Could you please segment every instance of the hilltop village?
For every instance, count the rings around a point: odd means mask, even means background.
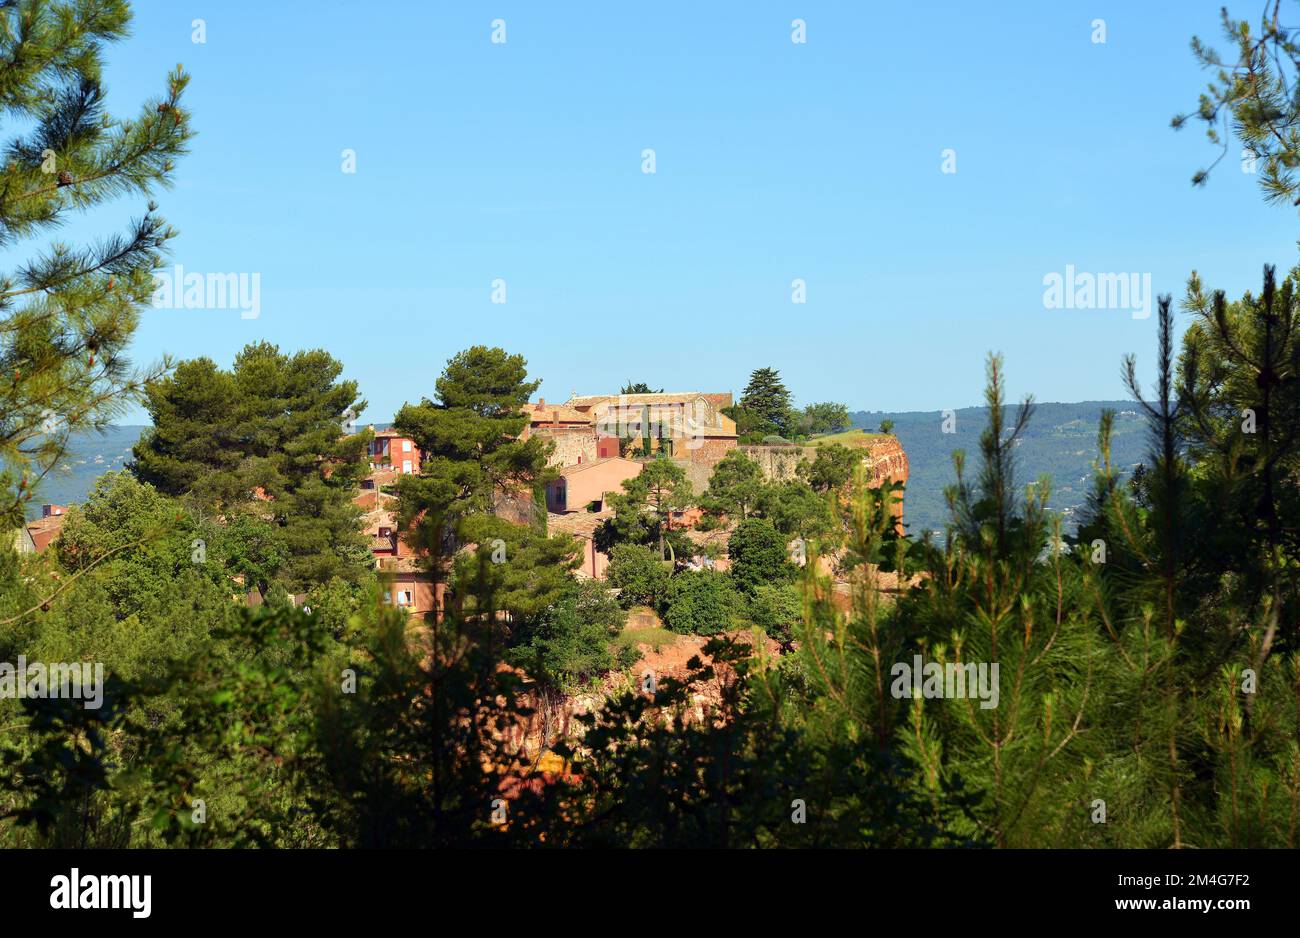
[[[781,442],[740,444],[736,422],[722,411],[733,406],[732,393],[687,392],[574,396],[559,404],[542,398],[525,406],[528,436],[543,437],[552,447],[549,465],[556,473],[545,485],[541,505],[533,492],[501,493],[496,514],[520,524],[531,524],[543,513],[547,533],[568,533],[582,543],[582,565],[574,572],[582,578],[604,581],[611,557],[597,546],[596,531],[616,514],[608,496],[621,492],[626,482],[639,477],[648,461],[667,457],[684,472],[696,502],[672,508],[666,527],[681,530],[699,553],[675,559],[694,568],[727,569],[728,535],[739,519],[723,518],[720,525],[706,525],[700,502],[707,493],[714,468],[731,452],[753,459],[767,481],[795,480],[800,465],[814,461],[820,447],[829,443],[850,447],[866,467],[871,485],[908,481],[907,455],[895,436],[854,431],[835,434],[800,445]],[[356,501],[366,512],[364,522],[379,571],[385,576],[392,602],[420,616],[436,610],[434,579],[399,531],[393,490],[400,476],[420,473],[422,454],[414,441],[395,430],[371,427],[370,474],[363,480]],[[902,502],[895,508],[901,520]]]

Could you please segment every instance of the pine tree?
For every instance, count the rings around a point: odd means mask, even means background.
[[[409,544],[424,554],[435,583],[447,581],[452,557],[461,546],[481,536],[482,519],[491,516],[497,497],[533,491],[545,478],[549,444],[541,437],[524,435],[529,421],[522,409],[541,382],[528,380],[525,359],[501,349],[475,346],[452,357],[437,380],[434,399],[424,398],[419,405],[405,405],[394,418],[394,427],[411,438],[422,454],[420,473],[403,477],[399,484],[399,516]]]
[[[738,450],[730,450],[713,468],[705,495],[701,500],[701,507],[717,515],[726,515],[738,520],[746,518],[758,499],[765,483],[761,467],[753,460]]]
[[[674,555],[686,545],[679,530],[670,530],[671,513],[689,507],[695,500],[683,467],[665,455],[646,460],[640,474],[622,482],[622,493],[611,493],[606,501],[616,514],[597,529],[595,539],[598,549],[608,552],[616,543],[654,545],[660,558],[669,559],[671,555],[665,553],[665,544],[669,544]]]
[[[731,533],[728,542],[728,556],[731,562],[730,575],[740,589],[750,592],[765,584],[782,584],[792,579],[795,570],[787,553],[787,542],[768,519],[750,518],[740,522]]]
[[[263,342],[245,346],[228,373],[206,358],[180,363],[173,374],[147,388],[146,405],[154,424],[136,443],[130,468],[138,478],[197,507],[227,515],[248,513],[275,526],[275,552],[284,558],[275,575],[292,593],[322,584],[336,576],[358,583],[368,574],[371,558],[359,530],[360,512],[352,501],[357,483],[364,471],[368,433],[345,434],[344,426],[364,408],[355,381],[341,379],[342,364],[321,349],[285,354],[276,346]]]
[[[1230,138],[1234,133],[1243,145],[1243,169],[1248,160],[1268,201],[1300,204],[1300,183],[1295,174],[1300,162],[1300,97],[1293,92],[1300,74],[1300,34],[1279,21],[1281,0],[1266,6],[1257,29],[1246,19],[1233,19],[1226,8],[1220,8],[1224,36],[1234,48],[1227,58],[1197,37],[1192,37],[1192,52],[1202,68],[1214,70],[1214,78],[1201,96],[1194,114],[1177,114],[1171,125],[1180,130],[1193,116],[1205,125],[1207,138],[1220,152],[1211,167],[1197,171],[1192,178],[1193,185],[1204,185],[1214,167],[1228,155]]]
[[[739,402],[739,407],[770,425],[775,433],[785,435],[790,431],[792,423],[791,395],[781,380],[777,370],[769,367],[754,370]]]
[[[125,0],[76,0],[66,3],[20,0],[0,8],[0,102],[12,119],[31,128],[9,140],[0,172],[0,244],[10,250],[67,222],[73,215],[99,208],[122,196],[147,196],[171,184],[175,160],[185,153],[192,130],[181,98],[189,79],[179,66],[167,77],[166,94],[145,104],[136,119],[114,119],[106,110],[101,76],[104,46],[126,36],[131,16]],[[105,427],[166,365],[136,371],[125,356],[141,309],[153,293],[153,271],[161,265],[166,243],[174,234],[150,202],[144,214],[122,233],[81,249],[58,241],[10,274],[0,277],[0,529],[16,528],[38,483],[63,457],[73,434]]]

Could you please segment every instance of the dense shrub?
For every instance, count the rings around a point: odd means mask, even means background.
[[[749,617],[771,637],[780,641],[789,641],[803,614],[803,602],[798,590],[794,585],[788,584],[763,584],[755,588],[748,602]]]
[[[669,573],[664,563],[653,548],[632,544],[618,544],[611,549],[607,578],[610,585],[620,590],[619,602],[626,608],[636,605],[656,605],[664,595],[668,583]]]
[[[737,586],[746,591],[751,591],[763,584],[790,582],[796,569],[788,561],[786,550],[786,539],[775,527],[772,522],[764,518],[750,518],[741,522],[732,533],[729,540],[728,551],[731,562],[731,575]]]
[[[741,606],[741,601],[728,577],[717,572],[705,570],[680,572],[670,582],[662,618],[667,628],[675,632],[703,635],[713,635],[731,628],[735,617]]]

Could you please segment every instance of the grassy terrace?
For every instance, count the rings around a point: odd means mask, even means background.
[[[640,643],[651,647],[657,652],[665,645],[674,644],[680,636],[676,633],[660,627],[624,630],[613,642],[616,650],[626,647],[634,647]]]
[[[808,444],[812,446],[834,444],[849,446],[859,445],[874,440],[887,438],[891,435],[865,431],[857,428],[846,431],[815,437],[808,440]]]

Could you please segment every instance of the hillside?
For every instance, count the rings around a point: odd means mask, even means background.
[[[131,450],[144,426],[112,426],[102,434],[84,434],[73,438],[68,456],[40,484],[33,499],[25,506],[28,519],[41,516],[41,504],[51,503],[65,505],[82,501],[93,486],[96,478],[105,472],[122,469],[130,457]]]
[[[1143,459],[1146,444],[1145,425],[1132,401],[1093,401],[1077,403],[1039,403],[1017,450],[1017,482],[1021,487],[1045,474],[1053,479],[1049,507],[1066,513],[1067,529],[1074,527],[1070,516],[1084,504],[1096,455],[1096,440],[1099,412],[1108,406],[1116,411],[1112,445],[1112,461],[1126,472]],[[910,478],[905,497],[905,520],[910,534],[917,535],[925,529],[942,530],[948,514],[942,491],[956,479],[950,454],[959,449],[966,451],[968,478],[973,479],[977,470],[979,436],[986,424],[988,409],[982,406],[957,409],[955,433],[942,433],[943,414],[935,411],[911,412],[858,412],[851,414],[855,426],[874,431],[885,418],[894,421],[893,433],[899,438],[909,458]]]

